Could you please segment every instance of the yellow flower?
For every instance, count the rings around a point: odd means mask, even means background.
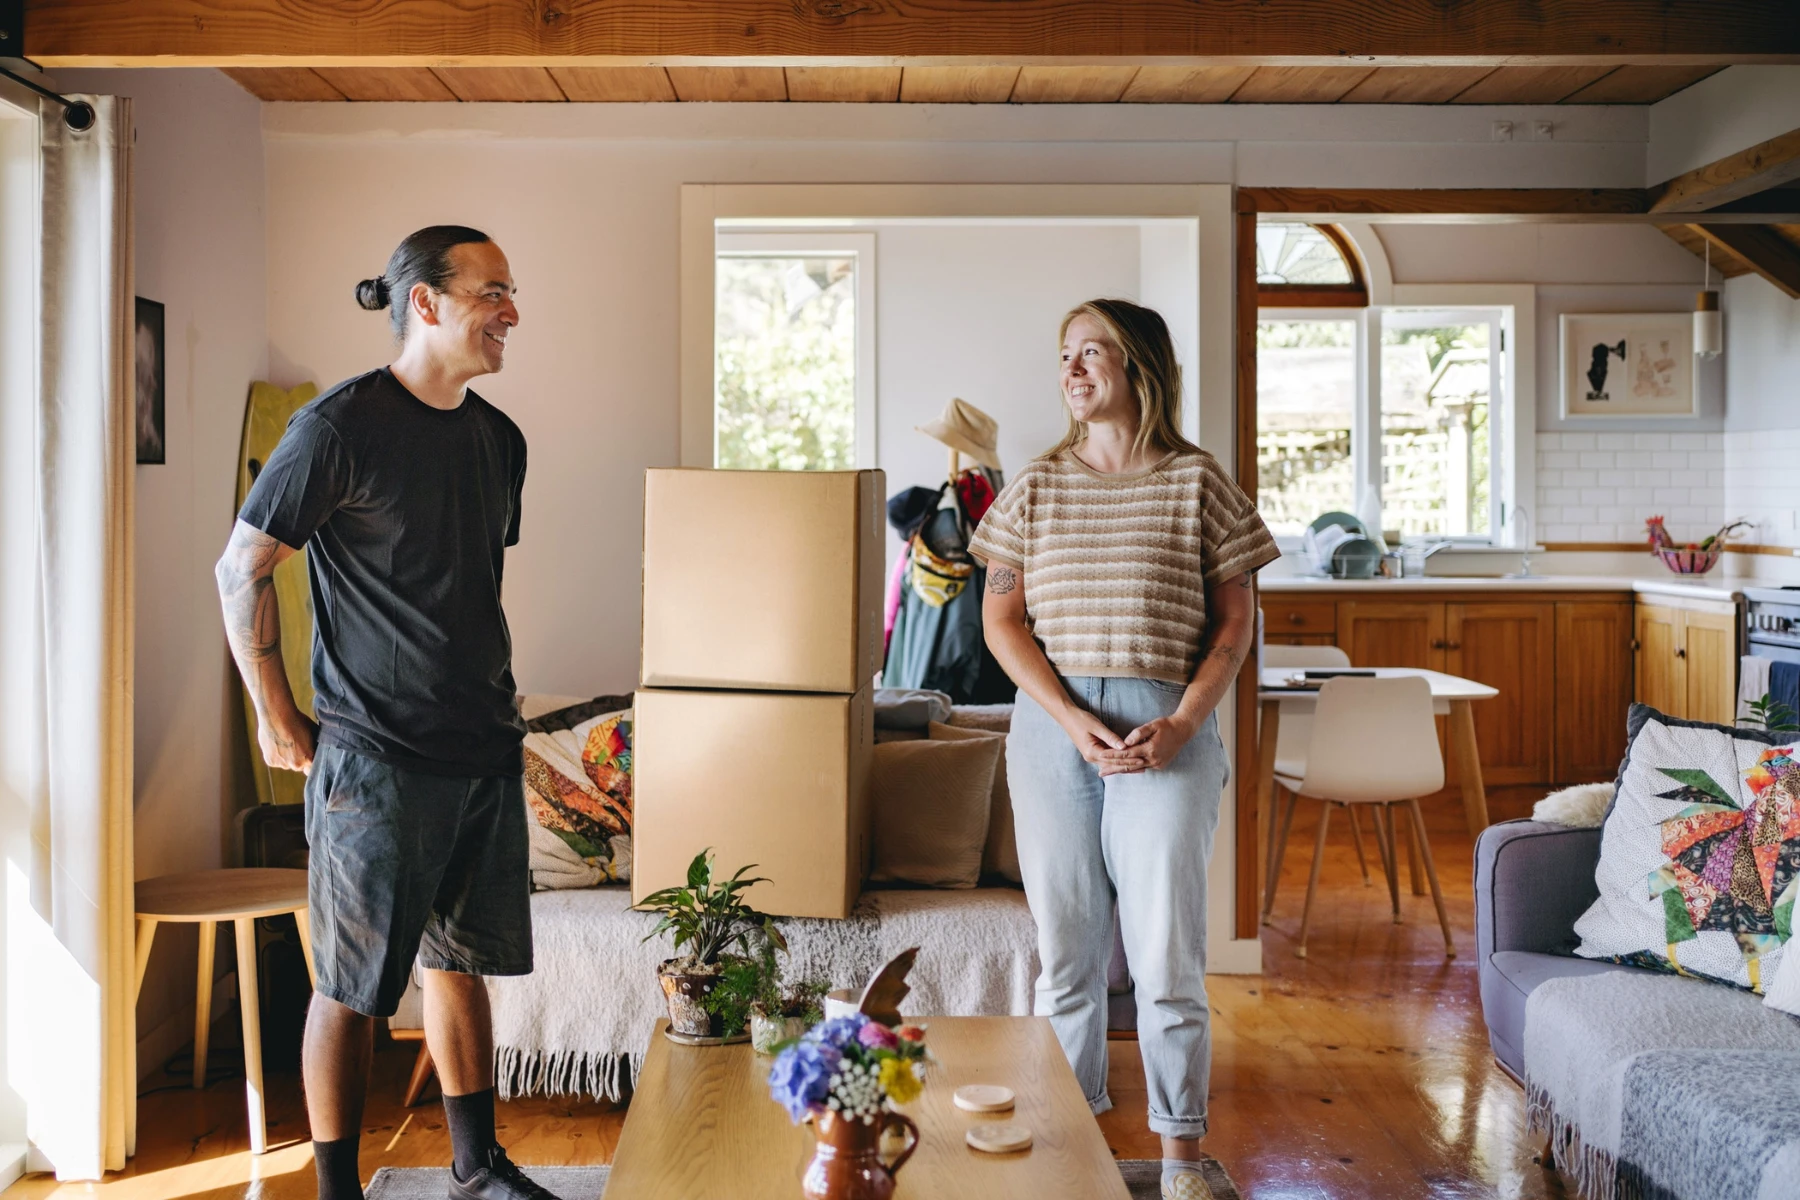
[[[906,1104],[917,1098],[922,1089],[922,1085],[910,1062],[897,1058],[888,1058],[880,1064],[879,1082],[891,1100],[897,1104]]]

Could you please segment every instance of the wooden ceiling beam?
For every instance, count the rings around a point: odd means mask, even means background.
[[[672,65],[738,66],[1028,65],[1507,66],[1565,68],[1630,64],[1670,66],[1800,62],[1800,11],[1791,0],[1461,0],[1206,0],[1113,0],[1091,3],[1045,0],[888,0],[882,3],[820,0],[540,0],[485,3],[450,0],[25,0],[25,55],[46,66],[377,67]]]
[[[1651,210],[1657,212],[1701,212],[1800,180],[1800,128],[1682,174],[1652,189]]]
[[[1460,216],[1505,219],[1551,217],[1566,218],[1584,216],[1613,218],[1647,213],[1647,200],[1643,188],[1603,189],[1536,188],[1532,189],[1337,189],[1277,187],[1240,187],[1237,192],[1239,211],[1287,215],[1306,220],[1362,215],[1390,218]]]
[[[1792,298],[1800,299],[1800,248],[1768,226],[1696,224],[1690,227],[1713,245],[1724,248],[1748,264],[1752,270]]]

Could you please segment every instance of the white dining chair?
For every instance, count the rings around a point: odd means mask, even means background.
[[[1275,775],[1298,778],[1305,775],[1306,753],[1313,717],[1310,705],[1283,706],[1275,749]],[[1264,644],[1262,666],[1271,669],[1294,670],[1351,666],[1350,658],[1342,648],[1329,645],[1303,645],[1297,646]],[[1281,861],[1277,845],[1284,847],[1297,805],[1297,796],[1277,785],[1271,818],[1279,825],[1279,835],[1272,825],[1268,842],[1262,924],[1269,924]],[[1353,808],[1347,811],[1353,843],[1365,887],[1372,886],[1358,816]]]
[[[1291,792],[1323,801],[1295,955],[1306,958],[1306,942],[1332,808],[1367,804],[1373,807],[1375,830],[1396,923],[1400,922],[1398,846],[1395,837],[1399,814],[1390,811],[1400,804],[1410,813],[1444,939],[1446,956],[1455,958],[1455,947],[1417,798],[1440,791],[1444,784],[1444,765],[1437,737],[1429,682],[1419,677],[1383,678],[1345,677],[1327,680],[1320,690],[1303,772],[1297,776],[1277,773],[1277,781]]]

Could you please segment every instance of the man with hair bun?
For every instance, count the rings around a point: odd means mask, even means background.
[[[527,445],[516,424],[466,386],[473,378],[501,371],[508,336],[519,320],[509,262],[487,235],[463,226],[432,226],[402,240],[382,275],[356,285],[362,308],[387,311],[400,352],[390,365],[344,381],[298,411],[252,487],[216,571],[230,645],[257,712],[259,745],[269,766],[305,772],[311,926],[317,982],[306,1025],[303,1074],[321,1200],[362,1200],[357,1146],[376,1019],[394,1014],[416,960],[422,969],[426,1039],[440,1079],[453,1152],[451,1200],[555,1200],[514,1166],[496,1142],[491,1017],[484,977],[532,971],[526,812],[522,791],[522,739],[501,590],[504,550],[518,541]],[[305,546],[316,624],[312,662],[318,726],[299,711],[282,666],[274,567]]]

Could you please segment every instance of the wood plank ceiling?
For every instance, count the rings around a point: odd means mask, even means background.
[[[1074,103],[1650,104],[1720,70],[1722,65],[1629,64],[1532,66],[995,66],[864,66],[344,67],[226,67],[225,73],[265,101],[632,102]]]

